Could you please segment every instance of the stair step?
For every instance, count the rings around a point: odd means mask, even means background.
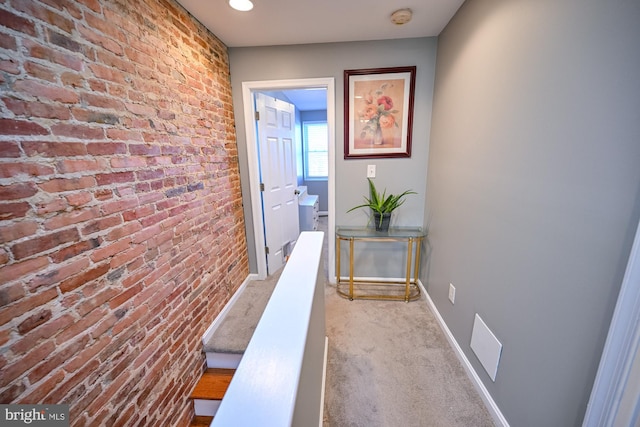
[[[210,416],[201,416],[195,415],[190,424],[190,427],[209,427],[214,417]]]
[[[190,396],[191,399],[214,400],[222,400],[223,397],[236,370],[234,369],[208,368],[203,374],[201,378],[196,385]]]

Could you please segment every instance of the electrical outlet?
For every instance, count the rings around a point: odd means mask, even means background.
[[[450,282],[449,288],[449,292],[448,297],[451,303],[454,304],[455,302],[455,294],[456,290],[454,286]]]
[[[376,174],[376,165],[368,165],[367,168],[367,178],[375,178]]]

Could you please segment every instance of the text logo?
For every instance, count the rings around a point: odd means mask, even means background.
[[[43,405],[19,404],[2,404],[0,407],[0,425],[9,427],[18,426],[57,427],[69,427],[69,404]]]

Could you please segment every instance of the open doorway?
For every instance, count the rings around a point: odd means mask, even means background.
[[[328,153],[327,202],[326,213],[328,217],[328,228],[329,232],[325,237],[328,241],[328,260],[334,259],[335,236],[331,232],[335,227],[335,199],[335,99],[334,78],[316,78],[309,79],[243,82],[242,86],[247,149],[249,169],[249,183],[251,191],[251,199],[256,259],[259,279],[267,278],[267,266],[265,254],[264,222],[262,208],[260,189],[259,158],[257,129],[255,125],[255,106],[254,97],[258,93],[288,92],[290,96],[295,97],[297,90],[326,90],[326,120],[328,135]],[[330,281],[335,275],[335,268],[334,263],[328,261],[328,269]],[[290,100],[295,103],[295,99]]]

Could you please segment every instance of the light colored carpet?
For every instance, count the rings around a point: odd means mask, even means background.
[[[322,265],[325,281],[326,331],[329,342],[324,417],[323,427],[487,427],[495,425],[445,337],[423,296],[418,300],[407,303],[399,301],[356,300],[350,301],[337,295],[335,287],[327,282],[327,238],[325,237]],[[249,283],[245,291],[252,298],[241,298],[215,333],[211,346],[219,351],[233,349],[242,354],[279,276],[279,272],[266,280]],[[327,232],[327,217],[321,217],[321,230]]]
[[[333,286],[326,286],[326,321],[329,340],[327,379],[325,402],[325,427],[427,426],[432,427],[475,426],[494,426],[490,416],[447,341],[423,298],[409,303],[395,301],[347,300],[337,296]]]
[[[210,352],[240,354],[244,353],[280,276],[282,268],[278,272],[261,281],[256,280],[248,282],[242,293],[218,327],[209,341],[204,346],[204,352]]]

